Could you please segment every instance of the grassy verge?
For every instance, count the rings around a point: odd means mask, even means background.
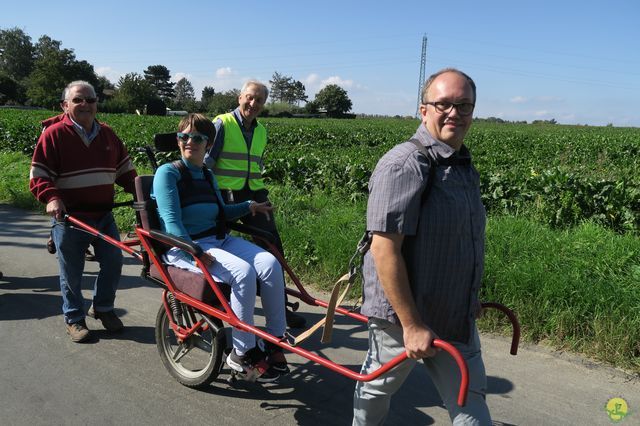
[[[516,311],[522,324],[524,337],[533,342],[544,341],[558,348],[575,351],[640,373],[640,239],[632,236],[621,236],[591,223],[585,223],[570,230],[556,231],[530,221],[507,217],[490,219],[487,231],[487,255],[483,299],[502,302]],[[484,329],[495,330],[501,328],[493,315],[483,322]]]
[[[565,231],[552,230],[533,221],[506,216],[490,218],[487,229],[487,253],[482,300],[502,302],[519,314],[524,340],[548,343],[557,348],[580,352],[594,358],[640,373],[640,239],[631,235],[621,236],[589,222]],[[319,191],[306,192],[273,185],[271,194],[289,263],[305,284],[312,283],[319,288],[328,289],[338,277],[347,272],[348,264],[363,230],[366,204],[364,199],[346,202]],[[29,159],[22,154],[0,153],[0,200],[22,208],[43,210],[28,191]],[[123,208],[115,210],[116,221],[122,231],[133,229],[134,217],[132,209]],[[481,329],[510,333],[498,316],[490,314],[480,322]],[[119,200],[127,199],[128,194],[118,194]],[[353,295],[359,294],[359,288],[354,288]]]
[[[29,172],[31,159],[23,154],[10,152],[0,152],[0,201],[7,202],[17,207],[33,210],[39,210],[44,211],[44,207],[33,197],[29,190]]]

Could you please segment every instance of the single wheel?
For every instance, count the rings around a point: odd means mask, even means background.
[[[185,327],[191,327],[199,321],[204,320],[203,326],[189,337],[180,343],[171,327],[164,304],[161,304],[156,320],[155,337],[159,354],[164,365],[171,375],[180,383],[188,387],[202,387],[211,383],[219,374],[222,363],[222,356],[226,345],[225,340],[225,334],[220,320],[207,316],[187,305],[179,303],[183,313],[181,321]]]

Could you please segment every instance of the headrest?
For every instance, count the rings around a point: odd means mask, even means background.
[[[178,150],[177,138],[176,132],[170,133],[154,134],[154,144],[156,152],[172,152]]]

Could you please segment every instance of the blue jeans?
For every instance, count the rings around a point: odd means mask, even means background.
[[[114,307],[115,296],[121,274],[123,257],[120,248],[93,236],[83,231],[68,227],[54,219],[53,224],[52,235],[57,251],[60,273],[60,285],[63,301],[63,313],[67,324],[77,323],[85,318],[84,301],[82,294],[82,279],[85,262],[85,252],[93,241],[96,260],[100,263],[100,270],[94,284],[93,295],[93,302],[94,310],[100,312],[111,311]],[[119,241],[119,234],[112,214],[108,213],[98,220],[85,220],[84,222],[106,235]]]
[[[218,241],[215,236],[209,236],[195,241],[202,249],[215,257],[215,262],[208,268],[213,278],[231,286],[230,305],[233,311],[240,320],[254,326],[254,312],[256,300],[256,282],[260,284],[260,293],[266,321],[266,331],[275,336],[283,336],[286,329],[284,287],[285,287],[282,268],[280,264],[272,254],[257,246],[239,237],[230,236]],[[232,333],[233,346],[238,354],[242,355],[256,346],[256,339],[254,334],[233,328]],[[184,253],[177,248],[173,248],[165,254],[165,260],[174,266],[200,273],[200,269],[184,259]]]
[[[458,407],[457,397],[460,374],[456,363],[448,353],[442,350],[433,357],[422,360],[448,411],[453,425],[490,426],[492,422],[485,398],[486,396],[487,382],[484,365],[482,360],[480,341],[475,324],[472,329],[472,335],[468,344],[452,342],[467,362],[469,373],[469,390],[465,407]],[[357,382],[354,397],[354,410],[353,425],[381,425],[385,423],[393,394],[399,389],[415,365],[417,360],[408,359],[380,377],[369,382]],[[372,372],[398,355],[405,352],[401,327],[382,319],[369,318],[369,350],[361,371],[364,375]]]

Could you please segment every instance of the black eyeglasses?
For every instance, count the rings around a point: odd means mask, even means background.
[[[179,132],[178,131],[177,136],[182,142],[186,142],[190,139],[195,143],[199,144],[208,141],[208,137],[206,135],[191,133],[185,133]]]
[[[471,114],[474,110],[475,104],[471,103],[462,103],[440,102],[426,102],[425,104],[434,106],[437,112],[441,113],[446,114],[450,113],[454,107],[455,107],[459,115],[463,116],[467,116]]]
[[[97,98],[94,97],[90,98],[85,98],[75,97],[71,99],[71,101],[72,103],[78,105],[84,103],[82,102],[86,102],[88,104],[92,104],[97,102]]]

